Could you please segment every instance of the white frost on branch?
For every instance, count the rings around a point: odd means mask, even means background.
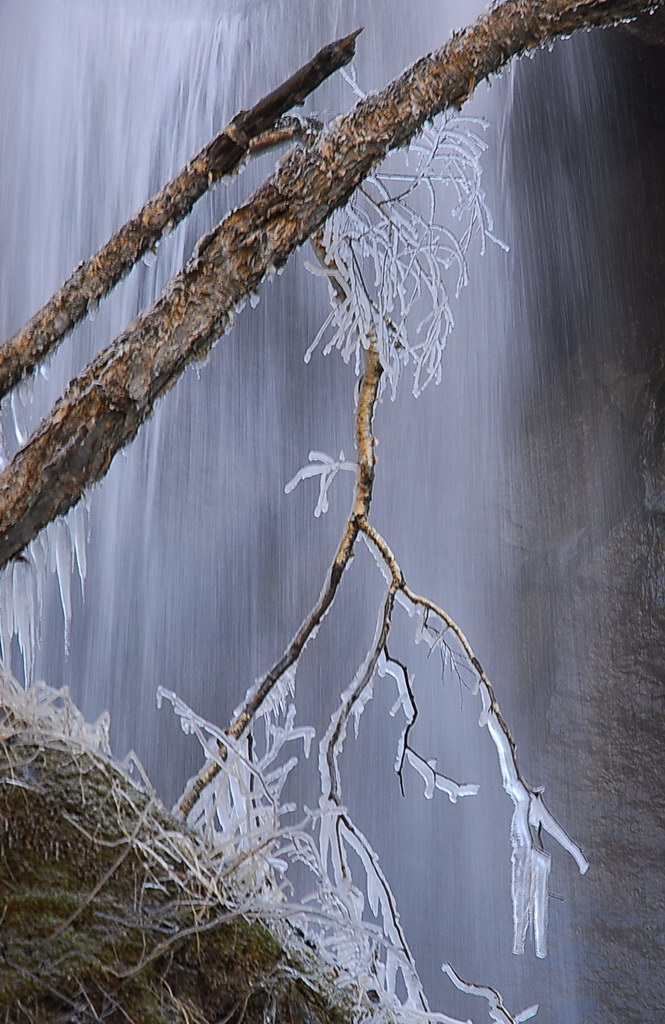
[[[513,747],[495,707],[487,684],[481,679],[480,690],[483,707],[478,724],[488,729],[498,754],[504,790],[510,797],[514,805],[510,834],[512,849],[512,874],[511,889],[513,908],[514,938],[514,953],[523,954],[528,931],[532,927],[536,955],[542,959],[547,953],[546,939],[548,902],[548,882],[551,864],[551,856],[542,848],[541,835],[542,828],[573,857],[581,874],[587,873],[589,863],[579,848],[556,821],[544,805],[540,790],[527,786],[518,768]]]
[[[490,240],[504,249],[508,247],[495,236],[481,181],[480,158],[488,146],[480,134],[487,126],[483,119],[449,115],[425,129],[407,150],[393,155],[354,194],[345,207],[335,212],[324,227],[321,247],[325,256],[318,266],[307,265],[309,270],[329,280],[331,311],[307,351],[306,361],[325,338],[324,355],[337,348],[347,363],[353,358],[359,367],[359,352],[375,334],[382,363],[394,397],[403,366],[411,362],[414,371],[413,392],[417,396],[429,382],[441,380],[441,357],[455,322],[451,301],[468,282],[467,253],[476,238],[482,254]],[[354,80],[348,78],[357,94],[362,95]],[[445,219],[440,216],[440,206],[446,205]],[[454,223],[454,230],[443,221],[448,218]]]
[[[0,668],[0,742],[5,742],[17,733],[28,738],[32,736],[81,748],[96,753],[108,755],[110,751],[109,738],[110,717],[106,711],[93,723],[88,723],[72,700],[66,687],[54,689],[41,680],[24,689],[8,672]]]
[[[388,674],[395,680],[398,692],[397,700],[389,711],[392,718],[402,709],[406,722],[398,741],[395,762],[395,772],[399,775],[401,783],[404,762],[408,761],[425,783],[424,795],[426,799],[432,799],[435,790],[445,792],[452,803],[456,803],[458,798],[475,795],[479,792],[479,786],[475,784],[457,782],[437,770],[437,759],[424,757],[408,745],[409,735],[417,719],[418,711],[413,691],[413,679],[405,666],[389,656],[384,648],[377,664],[377,673],[381,678]]]
[[[449,777],[444,775],[437,770],[437,761],[434,757],[426,759],[411,749],[406,749],[406,758],[422,778],[425,784],[425,790],[424,794],[426,799],[432,799],[435,789],[447,793],[451,803],[456,803],[458,798],[475,795],[479,792],[479,786],[475,784],[458,783]]]
[[[503,787],[512,800],[514,808],[510,831],[512,872],[511,889],[514,931],[514,953],[523,954],[527,934],[532,928],[536,955],[541,958],[547,954],[546,934],[549,892],[548,887],[551,858],[542,845],[542,831],[547,832],[575,861],[582,875],[590,867],[584,854],[553,817],[542,800],[542,790],[527,785],[517,763],[515,746],[499,708],[492,687],[461,630],[443,611],[424,599],[409,592],[403,595],[409,615],[416,616],[415,641],[425,640],[431,651],[440,644],[449,652],[448,663],[460,678],[459,668],[467,667],[474,677],[472,692],[480,695],[482,706],[478,724],[488,730],[498,755]],[[426,783],[426,796],[432,794],[436,779],[435,763],[409,753],[404,733],[401,739],[398,765],[402,764],[402,752],[422,775]],[[398,686],[400,691],[398,705],[404,706],[408,719],[407,734],[415,719],[415,706],[405,678]],[[441,622],[436,629],[431,620],[432,615]]]
[[[295,728],[295,709],[276,700],[266,718],[266,738],[259,751],[253,733],[238,742],[190,709],[175,693],[161,689],[157,699],[170,701],[185,731],[197,737],[208,759],[217,761],[220,771],[202,792],[188,820],[190,825],[207,836],[216,857],[227,904],[230,893],[241,913],[259,916],[277,927],[287,921],[335,968],[336,984],[353,992],[359,984],[370,996],[372,1024],[470,1024],[444,1014],[430,1012],[400,925],[394,897],[373,850],[337,799],[323,800],[319,811],[305,811],[305,818],[292,826],[286,822],[296,807],[282,800],[282,790],[297,758],[283,756],[285,745],[295,739],[308,744],[312,730]],[[301,874],[303,866],[314,880],[314,891],[305,894],[297,904],[290,899],[292,867]],[[358,860],[362,868],[362,891],[352,879],[349,856]],[[358,1020],[369,1020],[366,1007],[358,1007]],[[367,904],[376,921],[366,920],[365,910]],[[278,933],[288,941],[288,929]]]
[[[539,1008],[537,1004],[529,1007],[515,1015],[511,1015],[505,1007],[501,994],[495,989],[489,986],[483,986],[467,982],[461,978],[448,962],[442,964],[442,970],[449,978],[458,990],[468,994],[487,999],[490,1019],[497,1024],[521,1024],[535,1016]]]
[[[332,482],[339,471],[345,471],[357,473],[357,463],[345,460],[344,451],[340,450],[338,459],[334,459],[325,453],[317,450],[311,450],[308,456],[310,465],[302,467],[296,474],[285,486],[284,490],[286,494],[291,493],[301,481],[316,476],[320,476],[320,483],[318,499],[313,513],[317,518],[328,511],[328,492]]]
[[[160,687],[157,693],[158,706],[164,699],[171,703],[184,731],[196,736],[208,761],[214,761],[221,769],[201,793],[188,818],[191,827],[204,833],[214,849],[226,884],[234,890],[237,899],[257,898],[269,892],[272,899],[283,900],[282,881],[288,865],[281,849],[284,839],[281,820],[295,808],[282,800],[282,791],[291,772],[297,764],[297,756],[283,757],[283,749],[288,742],[303,742],[307,755],[313,731],[305,727],[295,728],[295,709],[291,704],[287,707],[283,725],[278,722],[279,702],[265,715],[265,746],[259,751],[249,736],[237,742],[217,726],[198,715],[173,692]]]

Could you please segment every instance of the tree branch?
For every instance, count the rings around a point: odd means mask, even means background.
[[[300,104],[332,74],[353,59],[358,30],[325,46],[307,63],[250,109],[241,111],[166,185],[111,237],[99,251],[81,264],[38,313],[0,349],[0,399],[35,368],[129,271],[139,259],[189,214],[195,204],[215,182],[235,171],[249,152],[257,152],[307,134],[312,126],[295,118],[285,125],[275,124],[289,109]]]
[[[168,284],[159,300],[89,364],[0,476],[0,566],[18,555],[49,521],[67,512],[80,498],[86,488],[103,477],[117,451],[129,443],[152,412],[156,399],[174,384],[190,362],[205,357],[216,339],[231,325],[236,305],[257,289],[263,278],[283,265],[291,253],[322,225],[391,149],[405,146],[426,122],[449,107],[459,108],[479,83],[516,56],[578,28],[610,24],[658,5],[640,0],[504,0],[437,51],[419,60],[383,90],[360,101],[349,115],[337,119],[312,147],[292,149],[269,180],[200,242],[191,262]]]
[[[362,520],[368,515],[371,503],[375,466],[374,443],[372,429],[382,372],[375,343],[371,341],[365,353],[365,372],[360,384],[355,416],[358,469],[352,509],[318,600],[299,628],[283,655],[250,692],[237,715],[226,731],[228,736],[235,740],[240,739],[250,726],[256,714],[278,681],[297,662],[308,640],[332,604],[344,572],[351,558]],[[218,761],[210,760],[187,787],[178,805],[180,812],[187,817],[205,788],[215,779],[221,767]],[[220,742],[220,755],[225,756]]]
[[[326,763],[322,767],[323,785],[322,796],[328,801],[332,801],[341,807],[342,803],[341,783],[339,771],[338,760],[346,734],[349,719],[355,708],[372,682],[379,658],[384,652],[390,631],[397,587],[391,582],[381,609],[375,637],[361,670],[349,689],[343,696],[341,703],[333,715],[327,731],[320,744],[321,757]]]
[[[360,528],[376,549],[388,570],[392,589],[410,604],[438,617],[444,627],[454,635],[477,678],[474,693],[479,693],[482,706],[479,724],[488,729],[498,757],[504,789],[515,806],[511,825],[512,865],[512,893],[514,924],[514,953],[523,953],[526,934],[529,927],[533,926],[536,956],[546,956],[546,937],[548,892],[547,883],[550,867],[550,858],[543,848],[541,835],[543,828],[573,857],[581,874],[585,873],[589,865],[583,853],[552,816],[543,803],[541,789],[530,786],[523,775],[517,760],[515,743],[499,706],[493,686],[479,661],[463,631],[445,611],[432,601],[413,592],[406,583],[400,566],[386,541],[366,520],[360,520]],[[474,791],[474,787],[465,787],[467,796]]]

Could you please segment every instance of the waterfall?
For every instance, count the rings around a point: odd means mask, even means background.
[[[614,61],[641,54],[640,44],[603,35],[562,44],[478,91],[468,110],[488,119],[484,183],[498,232],[512,247],[470,254],[470,284],[454,304],[456,326],[445,355],[443,381],[415,400],[407,387],[377,412],[378,463],[374,516],[416,589],[435,598],[464,628],[493,679],[532,784],[548,784],[548,802],[592,859],[590,879],[581,879],[562,851],[554,851],[549,957],[512,956],[509,828],[512,809],[502,789],[495,755],[464,680],[443,682],[440,664],[413,647],[413,623],[397,626],[395,643],[412,662],[420,691],[420,743],[452,776],[481,784],[478,799],[425,802],[419,777],[408,778],[404,798],[392,768],[399,727],[387,714],[395,696],[376,686],[375,705],[343,757],[349,807],[380,855],[433,1007],[482,1020],[475,1002],[453,991],[439,964],[449,960],[461,975],[500,988],[511,1008],[541,1002],[540,1020],[568,1024],[659,1020],[657,945],[646,940],[659,903],[644,832],[662,853],[654,763],[638,751],[657,694],[652,636],[663,612],[656,546],[662,539],[662,479],[653,453],[660,436],[656,345],[639,339],[664,319],[640,292],[639,271],[621,277],[629,222],[623,182],[629,180],[641,207],[639,159],[626,171],[629,119]],[[327,312],[326,290],[296,256],[200,368],[188,371],[88,500],[69,531],[61,522],[49,528],[47,546],[60,566],[45,582],[39,641],[26,674],[69,688],[88,717],[110,711],[114,750],[135,749],[167,804],[199,765],[199,750],[182,737],[175,717],[154,708],[157,686],[172,689],[206,718],[225,726],[248,685],[272,664],[317,596],[350,501],[350,480],[335,480],[327,515],[314,520],[315,494],[303,484],[287,496],[283,487],[314,450],[353,451],[353,372],[333,355],[302,359]],[[389,18],[367,0],[241,2],[10,0],[0,8],[0,133],[4,158],[0,182],[0,337],[10,337],[75,266],[96,248],[238,110],[254,101],[328,41],[364,23],[356,65],[359,84],[372,90],[478,13],[484,4],[391,0]],[[4,445],[9,455],[82,365],[154,300],[201,236],[270,171],[272,153],[211,193],[159,248],[155,262],[139,265],[1,414]],[[368,554],[360,553],[303,666],[297,716],[321,729],[367,650],[383,585]],[[353,93],[338,75],[307,103],[325,119],[351,106]],[[614,891],[625,882],[621,849],[638,861],[629,927],[614,918],[628,911]],[[631,626],[616,626],[625,601],[631,601]],[[636,693],[627,725],[621,688]],[[20,674],[24,660],[14,639],[11,666]],[[636,678],[630,663],[637,648],[645,652]],[[635,941],[642,963],[625,962]],[[640,569],[621,554],[627,543]],[[654,443],[645,453],[645,422]]]

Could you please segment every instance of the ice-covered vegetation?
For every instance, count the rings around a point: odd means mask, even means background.
[[[388,541],[375,529],[370,516],[375,467],[373,413],[387,383],[393,395],[405,366],[412,369],[414,395],[441,377],[444,348],[454,324],[453,297],[467,281],[466,256],[471,246],[497,242],[481,184],[482,122],[457,116],[430,125],[411,148],[368,177],[345,208],[336,212],[313,239],[317,273],[327,278],[332,310],[307,350],[306,359],[320,343],[326,353],[337,349],[356,372],[355,461],[314,451],[285,489],[319,476],[315,516],[327,512],[329,489],[341,469],[356,474],[353,504],[318,601],[297,629],[280,659],[249,689],[228,727],[205,720],[171,691],[161,688],[157,699],[171,703],[184,731],[199,742],[205,765],[187,786],[175,810],[206,846],[182,836],[179,851],[192,886],[219,896],[227,913],[261,918],[285,941],[294,932],[334,971],[337,988],[364,995],[356,1004],[357,1020],[458,1023],[454,1018],[430,1008],[401,924],[395,898],[375,851],[351,817],[345,803],[340,753],[370,702],[378,678],[395,686],[392,714],[404,717],[395,755],[395,770],[401,780],[408,767],[421,778],[426,799],[443,792],[453,804],[478,792],[475,782],[454,780],[415,742],[418,696],[410,666],[391,651],[393,616],[404,613],[413,620],[415,642],[441,654],[444,671],[464,672],[471,692],[478,698],[478,725],[486,730],[497,752],[502,784],[514,807],[511,825],[514,951],[521,954],[531,929],[537,957],[546,955],[547,903],[551,858],[542,841],[544,831],[572,856],[582,873],[589,866],[580,850],[545,806],[541,790],[527,783],[493,685],[461,628],[435,600],[412,590]],[[386,586],[365,658],[339,695],[339,702],[321,736],[296,717],[299,660],[338,595],[356,543],[361,538],[372,553]],[[3,575],[0,631],[5,659],[17,636],[27,679],[31,676],[32,652],[38,639],[44,572],[57,572],[67,633],[70,615],[69,580],[75,565],[82,583],[86,573],[84,512],[51,526],[47,540],[38,539]],[[67,696],[39,682],[22,691],[8,675],[2,677],[4,726],[16,719],[44,743],[79,745],[100,758],[108,757],[108,721],[88,727]],[[535,1005],[511,1015],[495,988],[463,980],[447,961],[442,967],[456,989],[486,999],[489,1018],[499,1024],[517,1024],[536,1015]],[[290,773],[309,756],[314,743],[318,750],[319,801],[315,808],[295,806],[284,797]],[[135,758],[129,758],[124,769],[136,787],[150,788]],[[164,837],[155,833],[153,856],[162,857]]]
[[[391,656],[389,638],[396,605],[415,620],[415,641],[442,652],[444,669],[466,670],[479,701],[479,726],[486,728],[497,751],[503,787],[515,806],[511,825],[514,952],[523,953],[528,930],[532,930],[536,956],[545,956],[550,856],[542,844],[543,829],[572,856],[583,873],[588,865],[582,853],[544,806],[541,791],[528,785],[515,758],[515,746],[489,680],[460,627],[432,601],[411,591],[389,546],[369,522],[374,465],[372,423],[374,409],[387,380],[394,394],[403,368],[411,363],[416,396],[428,382],[440,380],[443,351],[454,322],[447,275],[453,274],[453,295],[467,282],[466,254],[474,241],[483,252],[488,241],[497,242],[481,184],[482,123],[472,118],[452,117],[430,127],[412,149],[383,166],[312,241],[319,264],[311,269],[328,279],[331,311],[306,354],[306,360],[326,335],[325,353],[337,349],[361,379],[356,400],[357,463],[312,451],[306,464],[286,486],[287,493],[307,478],[320,477],[315,517],[328,510],[328,490],[340,469],[357,473],[356,493],[335,564],[343,571],[348,561],[344,537],[361,534],[375,558],[388,587],[366,657],[345,689],[318,746],[320,797],[317,810],[281,804],[283,783],[295,766],[298,748],[308,757],[314,730],[296,724],[296,679],[300,655],[318,629],[341,578],[331,575],[318,603],[300,627],[280,661],[251,688],[226,732],[200,719],[173,694],[168,694],[186,731],[197,735],[208,763],[181,805],[193,825],[219,837],[230,864],[242,864],[268,914],[287,914],[323,953],[330,955],[349,985],[358,979],[375,994],[376,1014],[387,1018],[453,1020],[430,1010],[399,917],[395,898],[375,852],[345,807],[340,758],[352,718],[355,726],[371,699],[376,678],[390,678],[397,689],[392,714],[402,713],[405,722],[396,751],[395,769],[401,779],[407,764],[422,778],[427,799],[440,790],[453,802],[477,794],[478,785],[453,781],[414,743],[411,732],[418,713],[417,695],[408,665]],[[443,968],[458,988],[487,998],[492,1021],[523,1021],[536,1014],[534,1006],[512,1018],[494,989],[464,983],[447,963]],[[296,864],[308,868],[313,886],[295,907],[289,896],[289,869]]]
[[[377,171],[314,240],[317,268],[329,281],[331,310],[305,357],[326,337],[324,352],[337,349],[363,379],[357,398],[357,462],[312,451],[308,463],[286,486],[287,493],[307,478],[320,477],[315,516],[328,511],[328,490],[340,469],[357,475],[355,505],[346,527],[362,534],[386,580],[386,594],[365,660],[343,692],[326,731],[318,739],[320,798],[318,808],[297,807],[283,799],[284,785],[300,758],[308,758],[315,730],[296,723],[296,678],[300,654],[316,633],[326,609],[317,607],[303,624],[281,661],[249,691],[229,730],[201,718],[173,692],[161,689],[157,699],[171,702],[185,732],[197,738],[206,762],[193,795],[185,793],[181,807],[191,826],[205,837],[211,857],[205,869],[222,887],[227,904],[275,924],[287,921],[339,972],[338,983],[370,992],[375,1019],[454,1021],[430,1009],[400,922],[395,898],[375,852],[346,810],[339,759],[353,718],[355,726],[371,698],[376,677],[393,681],[396,691],[392,713],[405,719],[395,755],[395,769],[401,780],[407,765],[421,777],[426,799],[441,791],[453,802],[477,794],[478,785],[449,778],[412,740],[418,711],[417,696],[409,666],[390,655],[389,636],[396,605],[415,620],[415,641],[441,653],[444,666],[457,673],[463,665],[480,700],[479,725],[487,729],[497,751],[503,786],[515,806],[511,825],[514,952],[522,952],[531,927],[537,956],[545,956],[550,856],[540,840],[544,828],[586,871],[584,856],[546,809],[539,791],[527,785],[515,758],[515,748],[491,684],[462,631],[434,602],[411,592],[387,543],[370,524],[371,485],[361,494],[375,468],[370,430],[375,405],[387,381],[394,394],[403,368],[412,365],[414,394],[441,376],[443,350],[454,323],[451,296],[467,282],[466,255],[471,245],[496,241],[481,184],[482,121],[455,116],[430,127],[410,150]],[[75,564],[83,584],[86,569],[83,509],[33,543],[25,560],[17,561],[3,578],[2,641],[5,653],[16,634],[28,679],[38,630],[44,571],[57,571],[67,634],[70,614],[69,581]],[[88,728],[67,696],[36,683],[25,694],[6,676],[3,702],[43,734],[83,744],[99,753],[107,754],[107,720]],[[458,989],[487,998],[490,1018],[498,1022],[522,1021],[535,1014],[535,1007],[511,1017],[495,989],[464,983],[449,964],[442,966]],[[129,760],[134,778],[142,776],[134,758]],[[297,901],[291,877],[298,873]]]
[[[345,207],[335,212],[326,224],[315,248],[321,258],[318,265],[309,264],[310,270],[330,278],[331,310],[307,351],[306,361],[321,342],[325,353],[337,348],[346,362],[353,359],[359,368],[359,353],[370,335],[375,334],[385,375],[394,395],[403,366],[411,364],[413,371],[413,392],[416,397],[428,383],[441,381],[443,351],[454,325],[453,300],[468,282],[467,252],[475,241],[482,254],[488,242],[507,248],[494,232],[493,221],[482,186],[480,158],[488,146],[482,136],[488,125],[480,118],[468,116],[448,116],[426,127],[418,140],[367,178]],[[345,75],[358,97],[365,98],[353,75]]]

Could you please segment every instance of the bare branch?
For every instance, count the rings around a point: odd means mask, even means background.
[[[319,625],[332,604],[344,572],[352,556],[361,523],[369,512],[371,503],[375,465],[373,421],[382,372],[375,344],[371,342],[366,352],[365,372],[361,381],[356,408],[356,447],[358,462],[357,478],[352,509],[318,600],[299,628],[283,655],[250,692],[241,709],[227,730],[227,735],[235,740],[240,739],[248,729],[256,714],[277,683],[298,660],[308,640]],[[220,769],[219,761],[211,760],[189,785],[179,803],[179,811],[187,818],[204,789],[216,776]],[[220,745],[220,757],[225,757],[224,748]]]

